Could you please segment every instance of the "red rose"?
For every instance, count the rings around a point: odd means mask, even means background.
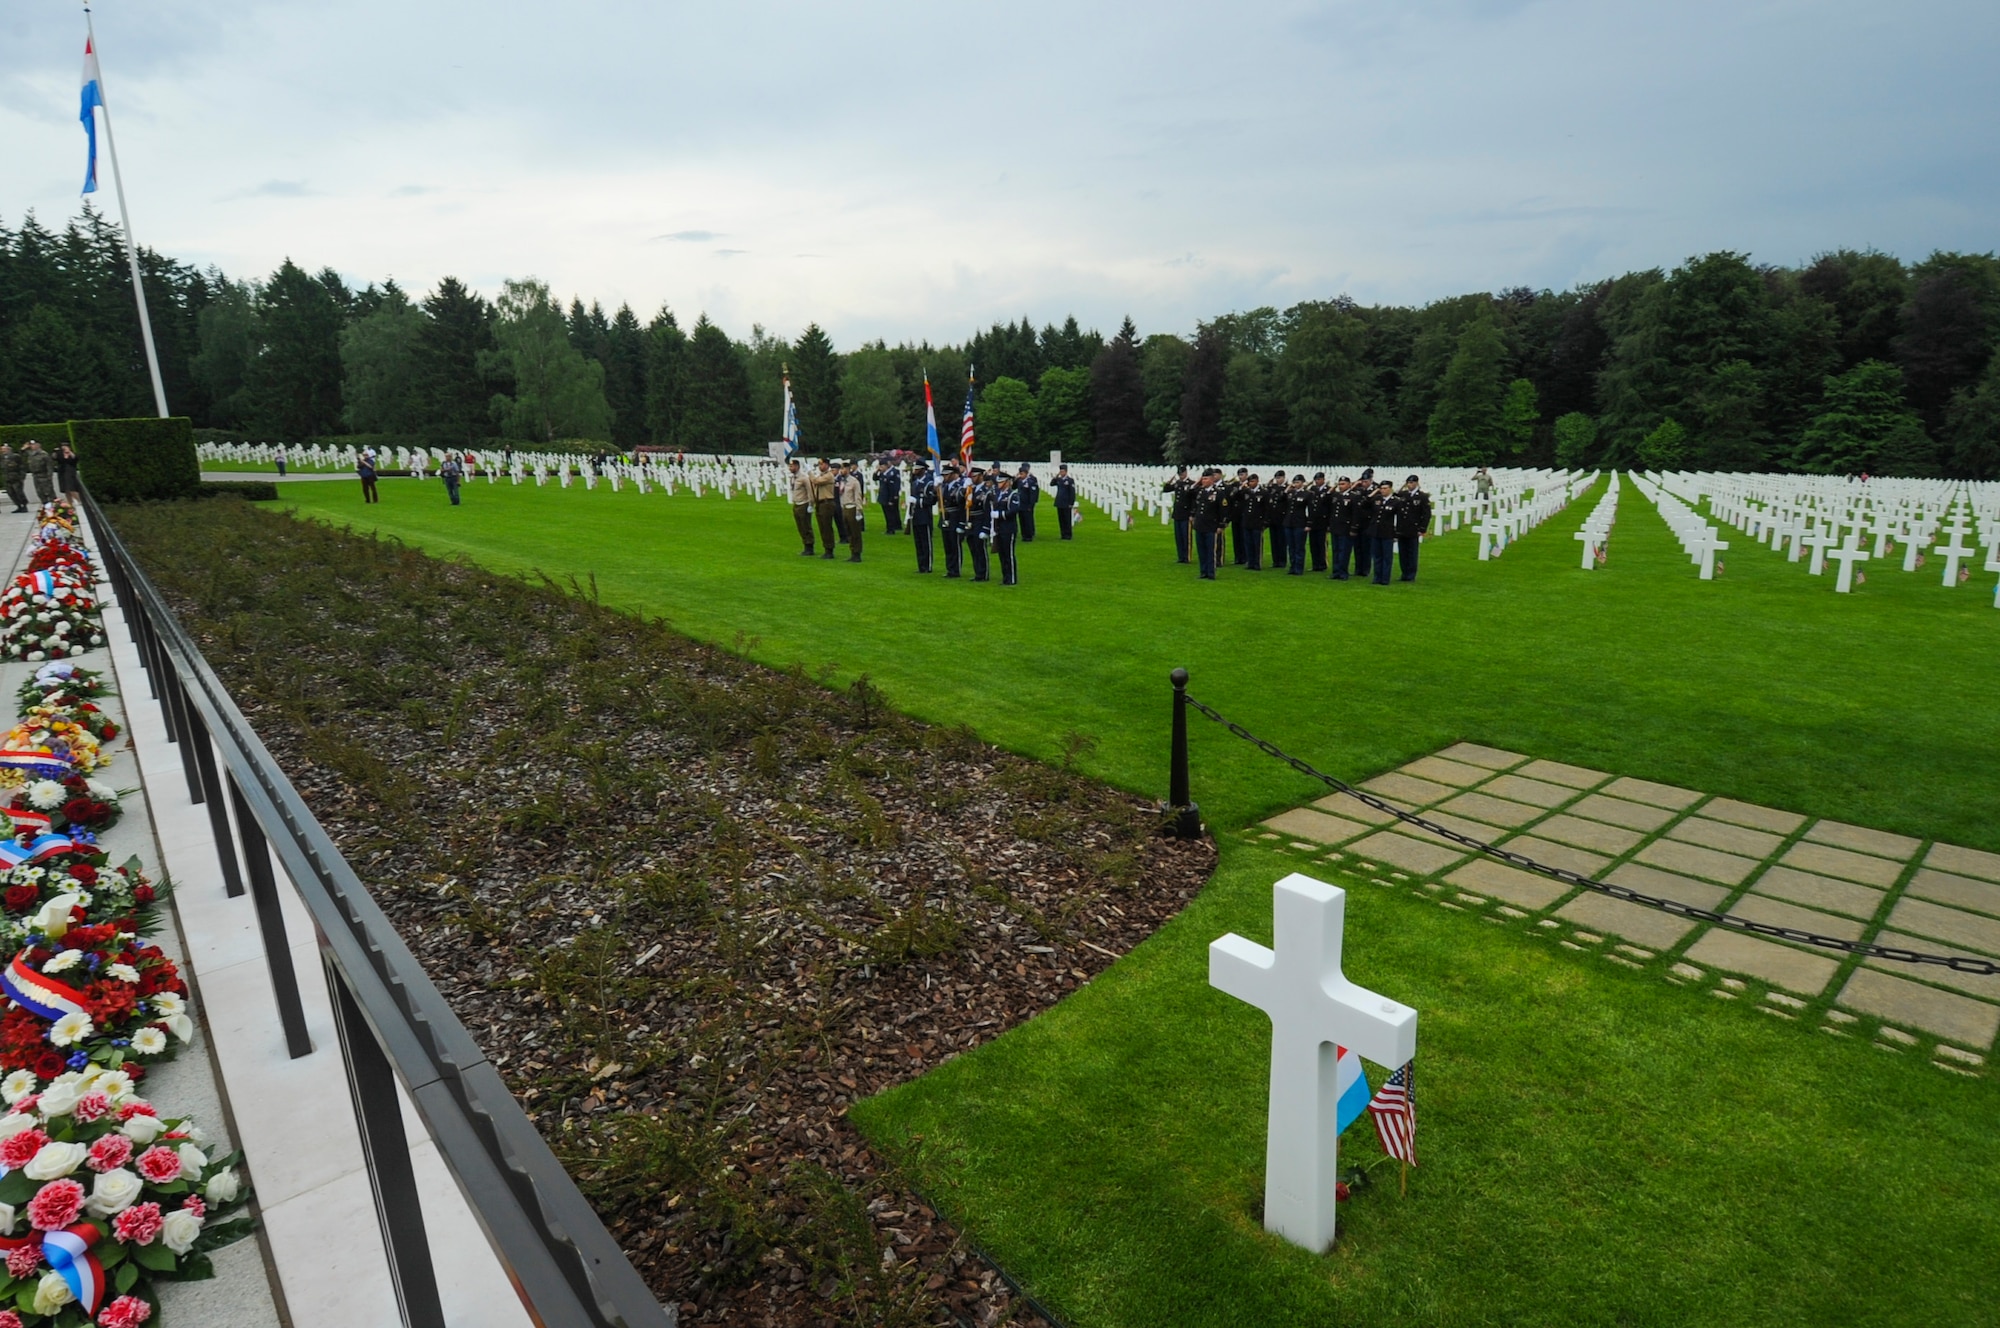
[[[103,738],[108,741],[118,736],[118,726],[114,723],[108,723],[103,726]]]
[[[69,868],[69,874],[77,880],[87,886],[95,884],[98,878],[98,872],[97,868],[88,863],[76,863]]]
[[[5,908],[10,912],[22,912],[32,907],[40,897],[39,887],[28,885],[10,887],[6,889],[4,898]]]
[[[40,1053],[33,1068],[39,1078],[52,1079],[64,1072],[66,1065],[64,1057],[52,1048]],[[136,1064],[128,1064],[125,1068],[128,1074],[139,1068]]]
[[[141,904],[152,903],[155,897],[155,892],[152,886],[143,884],[135,888],[134,895],[136,901]]]

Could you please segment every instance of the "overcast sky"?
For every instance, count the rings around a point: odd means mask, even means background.
[[[1542,0],[1069,3],[572,3],[267,0],[229,14],[191,0],[104,0],[94,17],[139,239],[179,259],[261,277],[284,259],[422,290],[449,273],[491,294],[504,276],[539,275],[561,295],[711,317],[740,337],[754,320],[787,337],[817,319],[844,349],[873,337],[957,340],[997,319],[1077,317],[1108,332],[1129,312],[1142,331],[1183,330],[1217,312],[1347,293],[1362,301],[1421,302],[1467,291],[1566,286],[1723,247],[1790,264],[1832,247],[1875,247],[1905,256],[2000,247],[2000,4],[1992,0]],[[77,114],[83,14],[55,0],[0,3],[0,221],[59,223],[75,212],[85,150]],[[107,162],[99,204],[116,213]]]

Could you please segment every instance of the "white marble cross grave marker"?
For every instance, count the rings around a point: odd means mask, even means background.
[[[1713,581],[1715,568],[1715,554],[1719,551],[1727,551],[1729,543],[1718,539],[1716,530],[1711,526],[1706,526],[1688,543],[1689,551],[1700,564],[1699,579],[1706,581]]]
[[[1872,554],[1858,546],[1858,530],[1850,532],[1846,545],[1829,551],[1826,556],[1841,563],[1835,588],[1836,593],[1851,593],[1855,561],[1871,559]]]
[[[1272,1025],[1264,1215],[1265,1228],[1315,1252],[1325,1251],[1335,1237],[1338,1127],[1337,1045],[1381,1065],[1399,1067],[1411,1061],[1415,1053],[1416,1011],[1348,981],[1341,970],[1345,891],[1295,872],[1274,885],[1274,949],[1267,949],[1231,932],[1209,946],[1209,984],[1266,1012]]]
[[[1951,588],[1957,586],[1960,561],[1976,556],[1977,548],[1965,546],[1962,541],[1963,532],[1952,532],[1952,538],[1949,544],[1940,543],[1938,551],[1946,562],[1942,583],[1945,588]]]

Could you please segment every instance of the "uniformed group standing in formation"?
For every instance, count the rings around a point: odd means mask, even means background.
[[[1308,481],[1303,471],[1288,477],[1279,469],[1266,482],[1244,467],[1231,478],[1212,466],[1193,478],[1182,465],[1162,491],[1172,495],[1171,514],[1179,563],[1197,562],[1201,579],[1215,579],[1226,541],[1233,564],[1251,571],[1265,570],[1264,547],[1268,537],[1271,569],[1303,577],[1308,569],[1336,580],[1371,577],[1378,584],[1389,584],[1398,561],[1403,582],[1416,580],[1420,544],[1431,521],[1432,504],[1415,474],[1400,489],[1366,469],[1357,480],[1342,476],[1330,484],[1322,471]]]
[[[912,535],[918,573],[932,573],[937,537],[941,536],[946,579],[962,578],[969,560],[973,582],[989,582],[994,561],[1004,585],[1019,584],[1019,545],[1034,541],[1041,484],[1024,462],[1012,476],[1000,468],[944,462],[939,476],[921,462],[909,466],[909,521],[902,512],[903,467],[883,460],[873,472],[876,495],[886,533]],[[810,470],[795,459],[789,461],[790,495],[803,555],[834,559],[836,541],[849,547],[848,562],[861,562],[865,516],[865,488],[858,462],[818,460]],[[1060,539],[1071,540],[1077,487],[1063,464],[1052,486]]]

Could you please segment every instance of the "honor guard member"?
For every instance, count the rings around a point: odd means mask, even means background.
[[[965,536],[974,574],[972,578],[976,583],[989,581],[989,563],[988,556],[992,531],[995,487],[989,475],[977,467],[973,467],[967,485]]]
[[[1303,473],[1295,473],[1287,494],[1283,531],[1289,561],[1288,574],[1292,576],[1303,576],[1305,569],[1306,536],[1313,500],[1306,483]]]
[[[1238,563],[1250,571],[1262,571],[1264,504],[1259,477],[1251,473],[1245,476],[1232,501],[1242,509],[1242,537]]]
[[[1420,488],[1418,475],[1408,475],[1404,488],[1397,496],[1398,503],[1396,529],[1401,580],[1408,583],[1416,580],[1420,545],[1432,518],[1432,503],[1429,495]]]
[[[1352,482],[1347,476],[1340,476],[1332,489],[1330,532],[1333,546],[1330,579],[1339,580],[1349,579],[1349,563],[1353,542],[1348,523],[1353,487]]]
[[[1001,472],[997,474],[993,520],[993,550],[1000,567],[1002,585],[1011,586],[1019,584],[1017,541],[1026,538],[1019,524],[1029,506],[1019,484]]]
[[[813,531],[813,500],[809,477],[803,472],[799,461],[795,458],[787,461],[789,493],[796,526],[803,543],[802,556],[813,556],[816,552]]]
[[[1190,518],[1199,567],[1199,579],[1215,580],[1222,541],[1222,530],[1226,520],[1226,498],[1220,482],[1222,473],[1214,467],[1204,470],[1190,494],[1191,514]]]
[[[946,462],[943,469],[945,478],[941,494],[940,518],[944,547],[947,579],[960,578],[962,571],[967,485],[955,462]]]
[[[858,463],[844,463],[840,491],[840,505],[845,518],[850,555],[848,562],[857,563],[862,561],[863,541],[865,522],[866,490]]]
[[[1226,513],[1230,529],[1230,544],[1233,564],[1242,566],[1248,563],[1245,535],[1249,512],[1245,491],[1252,479],[1247,468],[1239,467],[1232,481],[1219,482],[1218,486],[1225,490]]]
[[[1022,463],[1011,485],[1011,490],[1018,500],[1019,542],[1033,542],[1036,533],[1035,512],[1041,493],[1041,486],[1027,463]]]
[[[1072,540],[1073,513],[1076,499],[1076,481],[1070,476],[1068,464],[1059,465],[1058,473],[1052,483],[1054,505],[1058,520],[1060,540]]]
[[[1310,571],[1321,574],[1327,571],[1327,540],[1331,519],[1333,491],[1327,484],[1325,472],[1316,472],[1308,489],[1308,541],[1310,552]]]
[[[816,467],[807,478],[825,559],[833,560],[838,516],[837,476],[824,457],[817,459]]]
[[[902,480],[900,469],[885,461],[878,464],[874,477],[878,503],[884,516],[884,533],[890,535],[900,533],[903,526],[901,511]]]
[[[1353,573],[1357,578],[1368,579],[1372,565],[1372,532],[1375,507],[1379,499],[1371,468],[1362,472],[1351,492],[1349,526],[1353,541],[1354,560]]]
[[[938,497],[936,483],[929,466],[913,466],[910,478],[910,525],[915,551],[918,572],[927,574],[932,571],[933,548],[932,541],[936,508]]]
[[[1275,471],[1270,481],[1264,487],[1265,527],[1269,534],[1270,550],[1270,566],[1272,570],[1285,569],[1288,561],[1285,530],[1285,521],[1288,485],[1286,472],[1281,469]]]
[[[1194,490],[1199,487],[1198,482],[1189,478],[1187,465],[1177,465],[1177,475],[1162,486],[1162,493],[1171,494],[1171,515],[1178,564],[1187,564],[1190,560],[1190,523],[1192,515]]]
[[[1394,556],[1396,531],[1400,500],[1395,496],[1393,482],[1384,479],[1377,487],[1377,499],[1371,510],[1373,581],[1380,585],[1390,584]]]

